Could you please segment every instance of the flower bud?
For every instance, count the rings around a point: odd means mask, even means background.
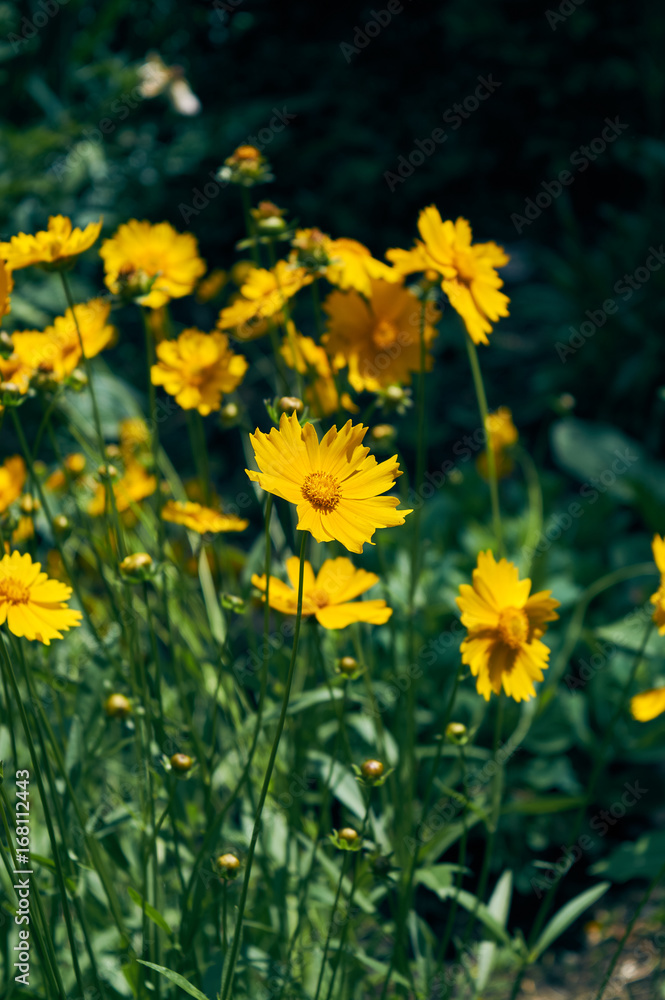
[[[222,876],[227,879],[232,879],[236,877],[240,868],[240,862],[237,856],[231,853],[226,853],[216,858],[216,863],[221,872]]]
[[[100,479],[106,479],[104,478],[112,479],[118,477],[118,470],[113,464],[101,464],[97,470],[97,474]]]
[[[451,722],[446,726],[445,736],[446,740],[457,745],[462,745],[466,743],[468,739],[468,733],[467,728],[463,723],[457,722]]]
[[[129,700],[125,695],[118,693],[113,693],[105,701],[103,707],[106,715],[111,718],[124,719],[131,711],[131,704]]]
[[[53,526],[55,531],[60,534],[65,534],[71,529],[71,523],[65,514],[61,514],[54,517],[53,522]]]
[[[381,777],[384,772],[384,766],[382,762],[374,759],[367,759],[361,766],[362,775],[369,780],[375,780]]]
[[[285,413],[292,413],[294,412],[299,415],[304,411],[304,405],[302,400],[299,397],[285,396],[279,399],[278,404],[278,409]]]
[[[119,568],[122,576],[130,582],[138,583],[145,582],[153,577],[155,568],[152,557],[149,554],[142,552],[127,555],[120,564]]]
[[[220,415],[222,422],[225,426],[233,425],[239,416],[239,406],[234,402],[228,402],[220,409]]]
[[[19,504],[21,512],[26,515],[32,515],[38,512],[41,506],[39,500],[29,494],[24,494],[21,498]]]
[[[350,656],[344,656],[339,660],[338,667],[341,673],[348,676],[354,674],[358,669],[358,664],[355,658]]]
[[[221,601],[222,607],[226,610],[230,610],[238,614],[244,613],[246,606],[244,600],[239,596],[227,593],[223,593],[221,596]]]
[[[68,383],[71,388],[76,391],[81,391],[88,386],[88,380],[86,372],[80,368],[75,368],[71,373],[69,377]]]
[[[190,771],[193,765],[194,761],[189,755],[182,753],[174,753],[170,759],[170,763],[173,770],[183,773]]]
[[[359,835],[357,831],[350,827],[344,827],[338,833],[339,839],[349,844],[354,844],[359,840]]]
[[[106,458],[112,461],[119,459],[123,456],[120,447],[115,444],[108,444],[105,450]]]

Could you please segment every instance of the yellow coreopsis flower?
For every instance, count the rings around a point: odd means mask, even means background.
[[[110,303],[101,299],[96,299],[76,305],[73,312],[68,308],[64,315],[56,318],[43,332],[27,331],[13,333],[14,355],[22,361],[26,369],[30,365],[38,371],[51,373],[54,379],[60,381],[70,375],[81,361],[81,341],[87,358],[92,358],[111,345],[116,335],[116,329],[107,322],[110,311]]]
[[[396,510],[399,498],[380,495],[390,488],[401,473],[395,456],[379,464],[362,443],[368,428],[348,421],[340,431],[333,426],[319,443],[314,425],[308,423],[302,428],[294,414],[281,416],[279,430],[273,428],[268,435],[258,430],[250,437],[260,472],[246,470],[249,477],[267,491],[297,505],[298,522],[297,529],[309,531],[317,541],[339,540],[349,551],[362,552],[364,542],[369,542],[377,528],[401,525],[411,510]]]
[[[311,383],[305,387],[305,400],[317,417],[327,416],[335,412],[341,407],[352,413],[357,412],[358,408],[353,402],[348,393],[344,392],[339,396],[335,381],[336,370],[332,365],[324,348],[316,344],[312,338],[301,336],[291,322],[291,335],[283,342],[280,351],[289,367],[311,377]]]
[[[652,541],[652,551],[656,565],[661,575],[660,585],[658,591],[651,596],[650,601],[655,607],[653,615],[653,620],[658,628],[659,634],[665,635],[665,538],[658,535],[655,535]]]
[[[41,572],[41,563],[33,563],[30,554],[22,555],[15,551],[10,555],[5,555],[0,562],[0,625],[6,621],[9,629],[14,635],[49,645],[51,640],[63,638],[62,632],[79,625],[82,616],[80,612],[69,608],[66,603],[71,596],[72,588],[61,582],[48,578],[47,574]]]
[[[129,510],[131,506],[152,495],[157,488],[157,480],[155,476],[148,473],[144,467],[138,462],[128,464],[123,475],[112,485],[116,508],[121,513]],[[107,497],[105,483],[99,483],[88,507],[88,513],[92,516],[99,516],[105,513]]]
[[[245,530],[249,524],[248,520],[242,519],[234,515],[226,514],[219,509],[211,508],[195,502],[168,501],[162,509],[162,517],[165,521],[185,526],[191,530],[200,534],[227,532],[237,532]]]
[[[241,296],[230,305],[221,310],[217,323],[218,329],[227,330],[238,328],[239,339],[247,339],[243,331],[246,326],[252,335],[252,323],[273,317],[282,310],[286,301],[290,299],[305,286],[311,283],[313,278],[304,268],[292,265],[281,259],[271,270],[256,268],[251,270],[241,288]]]
[[[386,255],[399,273],[404,275],[417,271],[435,272],[441,279],[441,287],[453,307],[463,319],[468,333],[474,343],[489,344],[487,336],[492,330],[492,324],[508,314],[509,297],[498,290],[504,285],[495,269],[509,262],[509,258],[501,247],[493,242],[472,245],[472,232],[468,221],[460,217],[455,222],[442,220],[438,208],[430,206],[419,213],[418,228],[422,238],[412,251],[389,250]]]
[[[10,269],[8,269],[3,260],[0,259],[0,321],[10,310],[10,293],[13,288],[13,281]]]
[[[641,722],[650,721],[665,712],[665,687],[651,689],[634,696],[631,700],[630,707],[631,713],[636,720]]]
[[[24,355],[19,355],[15,350],[6,358],[0,356],[0,381],[7,386],[12,386],[23,395],[27,393],[32,379],[36,372],[31,353],[26,351]],[[37,331],[33,331],[35,336],[42,336]]]
[[[76,480],[84,470],[86,465],[86,459],[84,454],[80,453],[70,453],[64,459],[64,465],[65,469],[56,469],[48,478],[45,484],[47,488],[52,491],[57,491],[65,488],[67,484],[67,477],[65,470],[71,479]]]
[[[385,624],[393,613],[383,599],[360,601],[353,600],[379,582],[379,576],[361,569],[356,569],[348,558],[326,559],[316,577],[309,561],[304,562],[302,616],[315,615],[319,623],[327,629],[341,629],[354,622],[366,622],[372,624]],[[270,607],[283,613],[293,615],[297,614],[297,603],[300,559],[292,556],[286,562],[286,570],[292,587],[275,577],[270,576],[269,601]],[[265,594],[266,586],[266,575],[252,575],[252,583]]]
[[[493,690],[498,695],[502,689],[516,701],[527,700],[536,695],[533,682],[543,680],[543,670],[547,668],[550,650],[541,640],[547,629],[546,623],[558,619],[555,609],[560,603],[550,596],[551,591],[543,591],[529,596],[532,582],[528,579],[520,581],[517,567],[505,559],[496,562],[491,551],[479,553],[477,567],[473,572],[473,585],[461,584],[457,603],[461,611],[461,621],[469,633],[461,644],[462,662],[470,666],[471,672],[477,679],[477,691],[488,701]]]
[[[400,275],[392,268],[373,258],[368,248],[356,240],[345,238],[331,240],[328,251],[331,261],[325,272],[328,281],[343,290],[353,289],[368,298],[372,296],[374,280],[380,279],[389,282],[400,282]]]
[[[106,286],[114,293],[124,295],[151,309],[159,308],[172,299],[189,295],[206,270],[205,264],[198,254],[197,239],[190,233],[179,234],[168,222],[154,224],[133,219],[119,227],[114,236],[102,244],[100,255],[104,261]]]
[[[513,461],[507,450],[518,441],[519,435],[513,422],[511,410],[505,406],[487,415],[486,426],[490,446],[494,454],[496,473],[498,477],[508,476],[513,468]],[[486,479],[488,475],[487,460],[487,455],[484,451],[477,457],[476,464],[479,471]]]
[[[411,373],[420,370],[420,342],[421,302],[400,283],[372,279],[370,283],[371,292],[369,302],[357,292],[332,292],[325,301],[324,308],[329,317],[326,349],[336,367],[341,368],[348,364],[348,380],[356,391],[368,390],[376,392],[390,385],[411,383]],[[437,333],[432,324],[438,320],[439,314],[434,304],[427,302],[424,335],[426,346],[430,346]],[[431,355],[427,353],[426,366],[429,371],[434,363]]]
[[[16,455],[6,459],[0,468],[0,513],[4,512],[22,493],[27,477],[25,462],[21,456]]]
[[[6,263],[9,270],[16,270],[35,264],[40,265],[49,270],[67,266],[72,258],[79,255],[92,246],[100,234],[102,221],[91,223],[82,230],[77,227],[73,229],[71,220],[64,216],[59,215],[49,218],[47,230],[38,232],[34,235],[22,233],[12,237],[9,242],[0,243],[0,256]]]
[[[184,330],[176,340],[165,340],[158,344],[156,350],[158,361],[151,369],[152,384],[163,386],[166,392],[176,398],[176,402],[184,409],[196,409],[204,416],[221,407],[222,394],[229,394],[240,384],[249,364],[244,356],[233,353],[229,347],[228,337],[219,331],[206,334],[194,328]]]

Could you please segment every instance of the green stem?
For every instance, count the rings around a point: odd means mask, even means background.
[[[653,627],[653,621],[649,620],[642,642],[633,662],[629,676],[622,690],[617,707],[604,734],[589,781],[583,803],[580,807],[573,827],[573,831],[568,841],[568,847],[576,843],[588,808],[592,801],[598,779],[605,764],[605,752],[613,737],[616,724],[624,711],[628,696],[638,669],[641,663],[647,643]],[[536,915],[529,938],[529,947],[536,940],[552,907],[560,880],[556,879],[550,887]],[[528,950],[519,967],[509,1000],[516,1000],[529,960]]]
[[[164,555],[165,533],[165,525],[161,517],[162,499],[162,493],[159,483],[160,474],[159,463],[159,453],[160,449],[158,424],[157,419],[157,407],[156,388],[152,381],[152,367],[156,361],[153,335],[148,323],[147,309],[142,308],[141,312],[144,326],[148,388],[150,433],[153,468],[153,472],[157,480],[157,489],[155,495],[155,511],[157,519],[158,545],[159,559],[163,562]]]
[[[491,446],[491,440],[488,430],[487,420],[489,411],[476,346],[469,335],[465,332],[465,340],[480,414],[481,422],[486,438],[486,447],[487,465],[491,499],[493,528],[499,554],[504,557],[505,549],[500,510],[497,473],[495,452]]]
[[[382,989],[380,1000],[385,1000],[398,954],[402,952],[404,932],[410,905],[416,868],[419,856],[418,846],[414,844],[405,890],[400,900],[395,938],[390,964]],[[457,671],[451,694],[448,701],[441,728],[441,736],[432,765],[424,798],[421,819],[426,817],[430,807],[437,772],[441,760],[446,729],[450,720],[463,668],[461,664]]]
[[[242,927],[253,861],[261,825],[261,819],[286,718],[297,657],[302,615],[305,551],[308,532],[303,532],[301,545],[297,607],[293,646],[279,719],[256,811],[249,849],[247,855],[246,866],[231,951],[228,961],[228,969],[223,985],[221,1000],[227,1000],[232,985],[242,934]]]
[[[326,966],[328,953],[332,936],[335,917],[349,858],[350,852],[345,851],[341,867],[340,875],[333,904],[322,957],[314,1000],[319,1000],[320,991]]]
[[[635,924],[642,911],[658,884],[665,874],[665,862],[656,874],[649,885],[647,890],[637,907],[616,949],[609,967],[604,977],[601,985],[596,995],[595,1000],[602,1000],[603,995],[625,946],[633,930]]]

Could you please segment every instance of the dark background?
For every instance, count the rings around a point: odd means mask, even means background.
[[[493,338],[507,350],[483,353],[495,383],[489,404],[512,403],[522,427],[538,430],[561,392],[573,393],[577,415],[613,421],[640,439],[650,427],[650,445],[657,449],[662,410],[656,395],[662,372],[663,272],[658,270],[577,352],[562,363],[555,348],[609,298],[624,273],[633,274],[663,237],[662,166],[663,53],[665,21],[658,4],[564,0],[561,6],[511,0],[427,4],[409,0],[373,38],[382,4],[317,6],[303,0],[282,4],[248,0],[215,4],[110,0],[94,3],[43,1],[49,18],[40,3],[0,3],[0,72],[4,121],[0,170],[0,224],[4,235],[42,225],[50,212],[62,211],[82,221],[104,214],[106,234],[130,216],[167,220],[195,232],[210,266],[229,266],[243,226],[235,190],[223,190],[197,215],[182,213],[234,146],[268,125],[275,107],[297,117],[265,146],[277,180],[259,191],[287,208],[301,223],[362,240],[380,257],[388,246],[411,244],[419,209],[435,201],[445,217],[467,216],[477,238],[501,241],[513,256],[505,275],[514,306]],[[167,96],[136,100],[136,68],[151,49],[182,68],[203,105],[201,114],[188,118],[175,112]],[[512,219],[570,164],[571,154],[600,135],[608,117],[628,126],[539,216],[518,231]],[[440,339],[441,410],[434,423],[464,426],[472,400],[458,397],[458,332],[451,323]],[[433,130],[443,126],[448,138],[392,191],[386,179]],[[444,112],[474,93],[480,76],[501,84],[457,129],[441,120]],[[18,303],[14,323],[33,325]],[[100,139],[99,122],[110,118],[112,130]],[[88,260],[90,281],[99,283],[99,269]]]

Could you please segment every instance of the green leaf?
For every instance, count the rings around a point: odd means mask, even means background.
[[[224,644],[226,637],[226,623],[219,604],[204,545],[202,546],[198,566],[198,572],[210,627],[213,636],[220,646]]]
[[[529,956],[529,962],[535,962],[540,956],[562,933],[577,920],[580,915],[597,901],[607,890],[610,886],[611,882],[605,881],[583,892],[563,906],[547,924],[534,946]]]
[[[209,1000],[209,998],[178,973],[145,960],[137,959],[138,962],[158,972],[197,1000]]]
[[[487,907],[488,913],[497,920],[501,927],[505,928],[508,916],[512,894],[512,871],[505,871],[498,880]],[[483,941],[479,944],[476,983],[476,993],[484,990],[489,980],[496,953],[496,944],[492,941]]]
[[[553,813],[571,810],[579,807],[586,799],[582,796],[549,796],[545,797],[536,797],[520,800],[515,800],[505,805],[502,810],[502,814],[514,813],[535,815]]]
[[[171,929],[161,914],[148,902],[144,902],[143,898],[138,891],[131,887],[128,887],[128,893],[131,899],[143,910],[144,906],[146,915],[156,924],[170,936],[172,935]]]
[[[427,888],[432,888],[441,900],[456,897],[459,904],[470,913],[474,913],[476,917],[492,935],[496,939],[506,946],[511,946],[511,939],[503,926],[490,912],[487,906],[479,902],[476,896],[465,890],[458,891],[454,886],[435,889],[431,885]]]
[[[452,863],[450,864],[438,864],[420,869],[416,872],[415,879],[416,883],[422,884],[436,893],[441,889],[445,889],[454,884],[454,875],[460,872],[469,873],[470,869]]]
[[[637,878],[651,879],[656,871],[665,863],[665,832],[656,832],[645,834],[636,841],[623,843],[608,856],[595,863],[589,870],[592,875],[601,875],[616,882],[623,882]]]

